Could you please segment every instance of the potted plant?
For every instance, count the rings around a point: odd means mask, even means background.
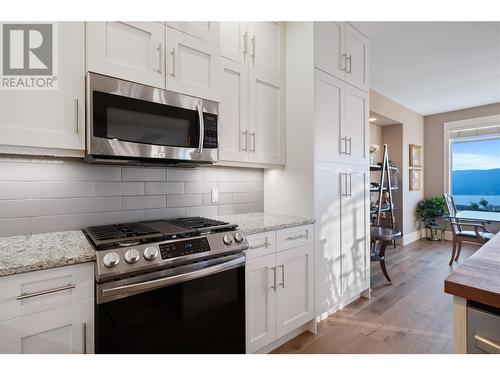
[[[430,198],[426,199],[419,202],[416,209],[416,214],[419,219],[424,223],[426,230],[428,240],[439,240],[438,234],[438,230],[441,229],[437,223],[437,219],[445,215],[447,211],[445,202],[443,197],[439,196],[437,196]]]

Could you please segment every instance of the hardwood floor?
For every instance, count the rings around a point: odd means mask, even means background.
[[[406,246],[399,246],[395,249],[388,245],[386,263],[389,274],[393,282],[389,284],[385,279],[377,261],[371,264],[371,275],[372,295],[370,300],[361,298],[319,323],[317,335],[305,332],[276,349],[272,353],[289,354],[310,353],[356,353],[360,354],[379,353],[452,353],[451,333],[452,329],[452,297],[443,292],[444,280],[448,274],[477,250],[480,246],[464,243],[459,262],[454,262],[454,266],[448,266],[451,253],[451,241],[434,242],[423,239]]]

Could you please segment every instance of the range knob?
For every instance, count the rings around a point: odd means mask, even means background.
[[[118,254],[114,252],[109,252],[111,253],[108,253],[104,256],[103,261],[104,265],[108,268],[112,268],[118,265],[120,261],[120,258]]]
[[[245,237],[243,233],[237,232],[234,236],[234,240],[238,243],[240,243],[244,241],[245,239]]]
[[[145,259],[150,261],[155,259],[158,255],[158,250],[156,246],[148,246],[144,251],[143,255]]]
[[[224,244],[229,245],[231,245],[233,242],[233,238],[232,234],[225,234],[223,238],[223,240]]]
[[[125,254],[125,258],[124,256],[125,261],[129,264],[133,264],[137,262],[140,258],[140,252],[135,249],[129,249]]]

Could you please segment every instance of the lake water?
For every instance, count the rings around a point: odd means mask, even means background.
[[[500,205],[500,195],[482,195],[484,196],[478,195],[457,195],[453,194],[453,196],[454,200],[457,205],[469,205],[471,201],[472,202],[477,203],[483,198],[487,200],[489,204],[496,205]]]

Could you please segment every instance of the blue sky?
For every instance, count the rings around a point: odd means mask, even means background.
[[[489,140],[452,143],[452,170],[460,170],[481,169],[485,170],[490,169],[500,168],[500,139],[493,139]]]

